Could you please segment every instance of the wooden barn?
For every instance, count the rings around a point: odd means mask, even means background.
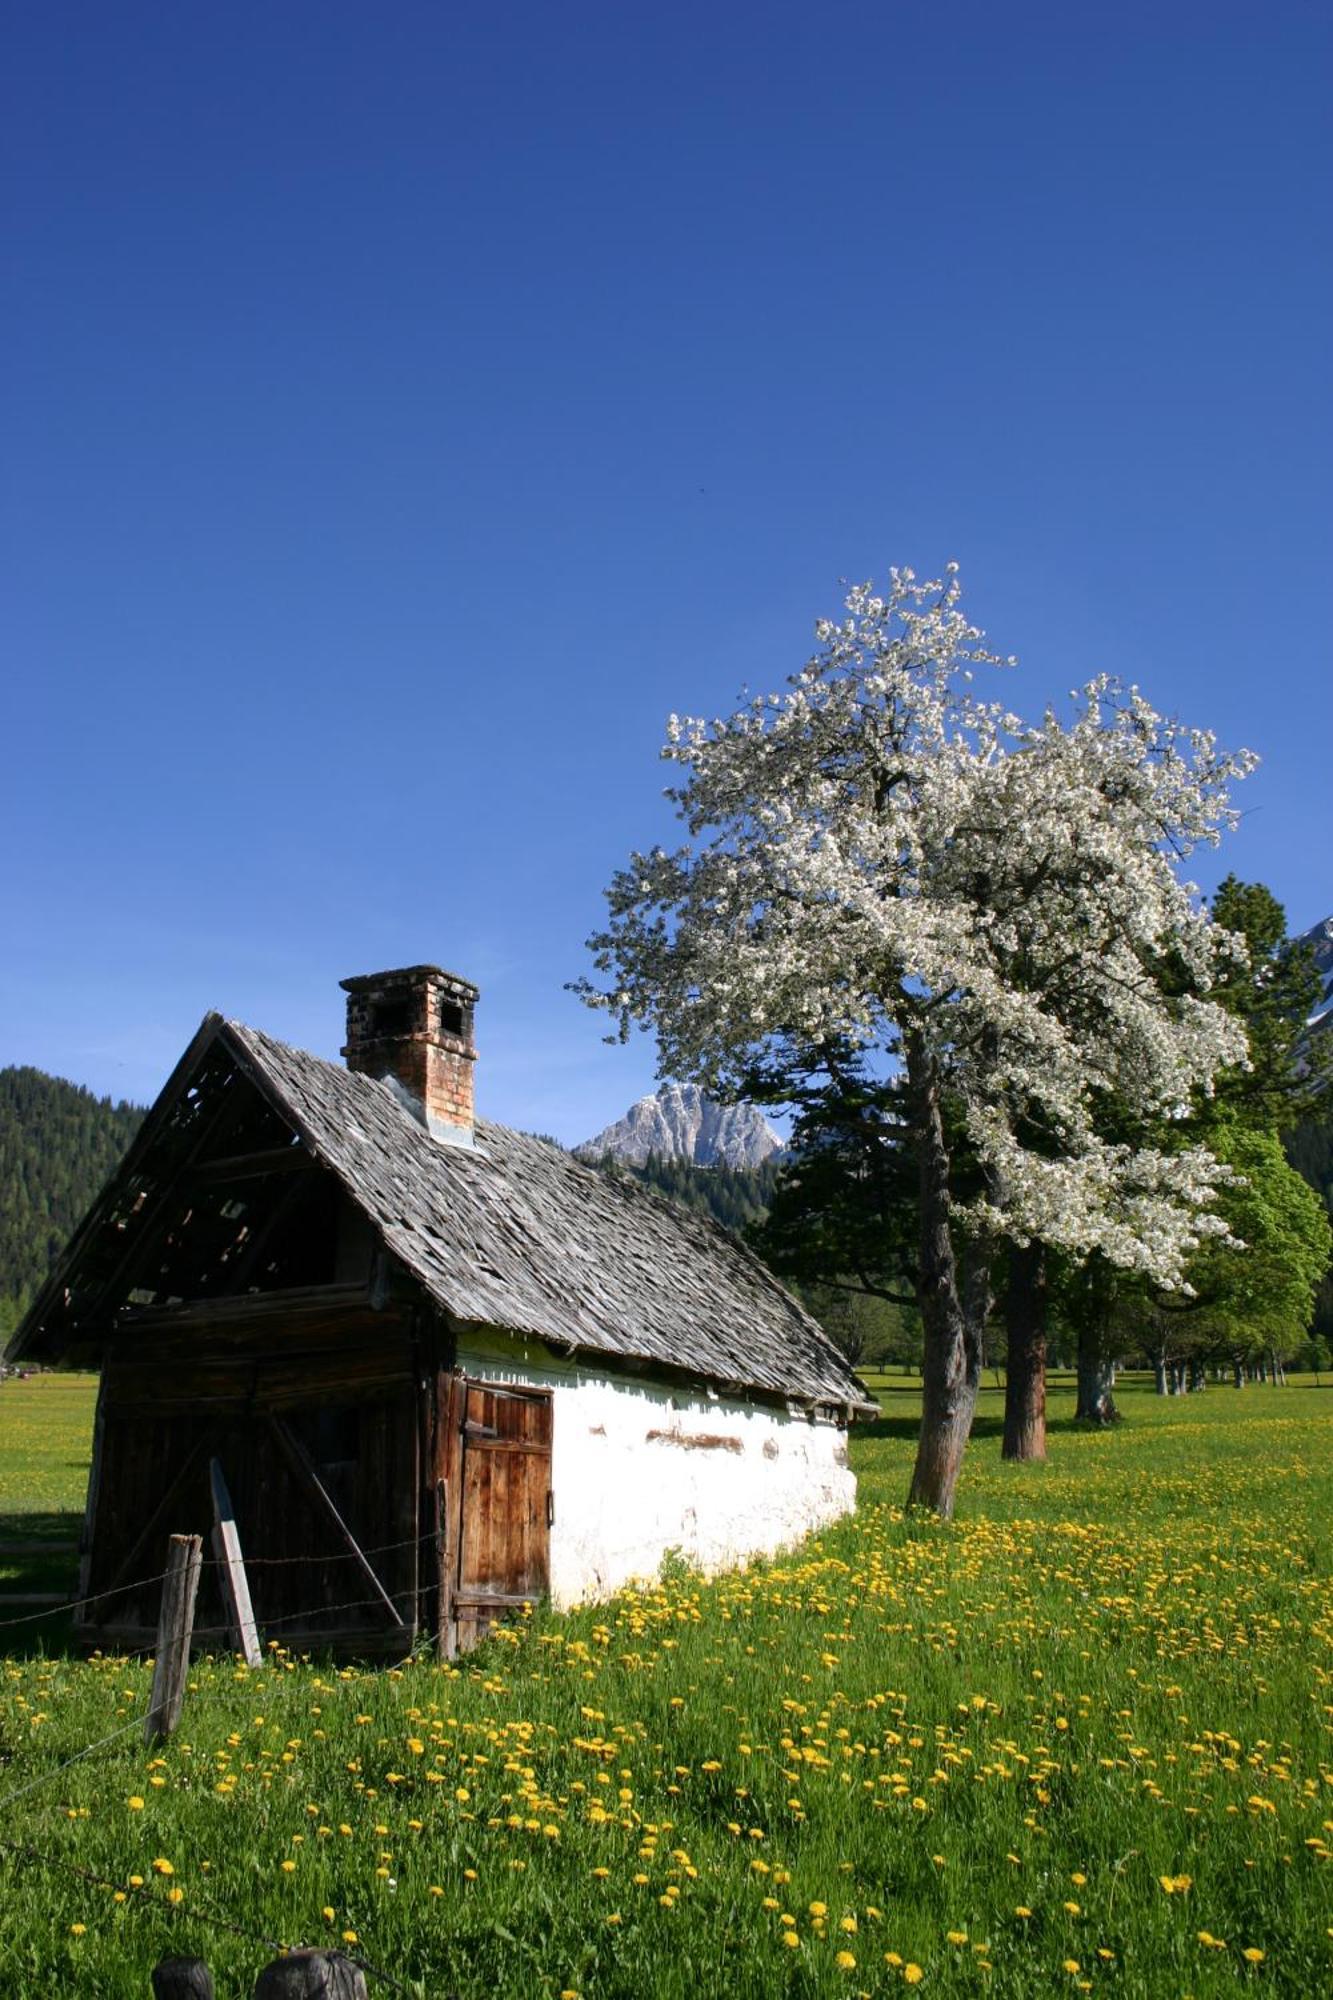
[[[235,1510],[260,1636],[292,1648],[400,1655],[427,1634],[448,1654],[467,1648],[501,1615],[544,1596],[569,1605],[656,1572],[669,1549],[712,1569],[789,1544],[853,1505],[844,1431],[852,1414],[873,1409],[845,1361],[799,1305],[725,1232],[628,1181],[607,1179],[547,1142],[473,1118],[475,987],[433,966],[348,980],[346,1069],[212,1014],[204,1020],[134,1142],[10,1344],[11,1357],[101,1369],[83,1548],[79,1637],[106,1648],[152,1646],[166,1536],[212,1529],[211,1464],[221,1467]],[[197,1624],[222,1625],[221,1599],[206,1569]]]

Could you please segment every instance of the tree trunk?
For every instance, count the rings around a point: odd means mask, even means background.
[[[1154,1358],[1155,1391],[1158,1396],[1166,1396],[1168,1392],[1167,1371],[1165,1358],[1159,1355]]]
[[[1081,1332],[1077,1362],[1077,1397],[1076,1420],[1101,1427],[1108,1427],[1120,1421],[1120,1415],[1114,1401],[1113,1390],[1116,1364],[1103,1354],[1101,1346],[1094,1329],[1085,1334]]]
[[[1033,1242],[1025,1247],[1011,1246],[1006,1306],[1008,1351],[1002,1458],[1013,1460],[1045,1459],[1046,1337],[1047,1282],[1044,1246]]]
[[[924,1329],[922,1415],[917,1454],[907,1500],[908,1507],[928,1507],[946,1518],[952,1515],[956,1485],[972,1421],[979,1384],[977,1339],[962,1303],[950,1226],[949,1157],[944,1137],[935,1065],[916,1034],[905,1039],[907,1074],[914,1102],[919,1184],[919,1256],[918,1291]]]
[[[1243,1365],[1240,1359],[1235,1359],[1232,1364],[1233,1372],[1233,1385],[1238,1390],[1245,1386]]]

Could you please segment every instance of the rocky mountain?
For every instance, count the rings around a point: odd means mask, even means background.
[[[1333,915],[1304,932],[1298,941],[1313,948],[1315,961],[1322,978],[1322,997],[1311,1017],[1310,1025],[1325,1031],[1333,1030]]]
[[[699,1166],[755,1168],[784,1147],[782,1138],[753,1106],[721,1105],[706,1097],[697,1085],[668,1083],[659,1091],[641,1098],[622,1118],[574,1150],[582,1158],[596,1160],[608,1155],[627,1164],[641,1166],[652,1156],[667,1160],[683,1160]]]

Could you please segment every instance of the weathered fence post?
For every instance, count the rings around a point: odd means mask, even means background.
[[[341,1953],[316,1950],[297,1950],[277,1959],[262,1971],[255,1985],[253,2000],[370,2000],[362,1969]]]
[[[215,1458],[210,1461],[210,1479],[215,1522],[212,1539],[236,1648],[251,1668],[257,1668],[263,1663],[231,1499],[219,1461]]]
[[[173,1535],[169,1538],[166,1571],[163,1583],[155,1665],[149,1709],[144,1724],[144,1740],[149,1745],[172,1734],[179,1721],[185,1692],[196,1598],[202,1559],[202,1543],[199,1535]]]
[[[172,1957],[163,1960],[152,1970],[151,1977],[154,2000],[215,2000],[215,1989],[211,1973],[206,1963],[198,1958]]]

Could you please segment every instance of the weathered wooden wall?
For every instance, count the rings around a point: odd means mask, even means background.
[[[422,1448],[421,1368],[409,1312],[373,1309],[363,1288],[341,1287],[285,1299],[276,1295],[176,1308],[154,1308],[129,1316],[107,1352],[99,1407],[95,1491],[90,1496],[85,1592],[115,1592],[89,1606],[81,1634],[100,1643],[150,1644],[157,1613],[157,1585],[125,1592],[117,1586],[156,1574],[167,1534],[212,1529],[209,1459],[220,1460],[233,1499],[261,1635],[290,1646],[355,1644],[361,1649],[405,1650],[418,1628],[423,1565],[432,1589],[435,1581],[430,1546],[434,1501]],[[196,1624],[205,1631],[224,1622],[213,1570],[206,1569]],[[333,1509],[368,1560],[372,1580],[340,1531]],[[392,1602],[396,1622],[374,1579]]]

